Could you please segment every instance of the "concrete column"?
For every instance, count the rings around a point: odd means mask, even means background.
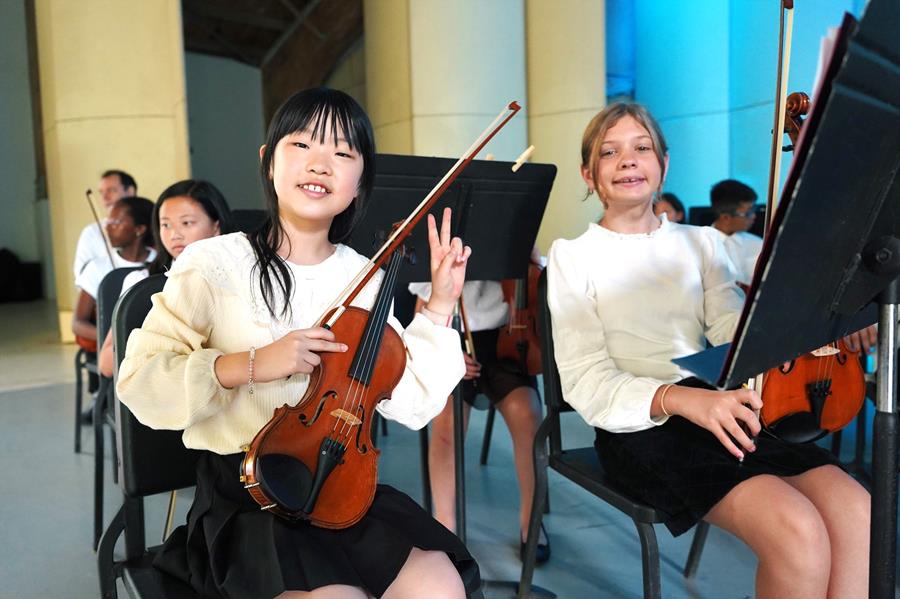
[[[453,157],[460,155],[510,100],[525,101],[525,34],[523,5],[521,0],[498,0],[490,2],[467,0],[450,3],[438,0],[367,0],[364,5],[367,107],[374,126],[379,151]],[[526,146],[526,119],[520,114],[483,150],[502,160],[513,160]]]
[[[69,325],[75,296],[71,267],[78,235],[91,218],[83,191],[95,185],[102,170],[118,167],[131,173],[137,179],[140,195],[153,199],[168,185],[190,174],[186,120],[186,102],[180,1],[162,0],[151,2],[116,2],[108,0],[85,0],[78,2],[36,0],[36,19],[43,120],[51,214],[52,239],[62,338],[71,338]]]
[[[526,8],[528,99],[529,111],[528,128],[529,140],[536,148],[532,161],[557,164],[558,173],[538,237],[538,246],[545,254],[554,238],[574,238],[584,232],[589,221],[597,221],[603,210],[595,195],[583,201],[587,188],[580,176],[580,148],[582,134],[589,121],[605,104],[605,0],[568,0],[562,10],[559,3],[548,0],[527,0]]]

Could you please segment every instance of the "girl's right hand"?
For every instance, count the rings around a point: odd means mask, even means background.
[[[480,377],[481,369],[482,368],[481,364],[474,359],[469,354],[464,353],[463,355],[466,367],[466,372],[462,380],[471,380]]]
[[[672,386],[665,398],[669,414],[677,414],[712,432],[724,447],[738,459],[743,459],[744,454],[738,444],[747,452],[753,452],[756,448],[747,431],[755,438],[761,430],[761,425],[755,411],[762,408],[762,401],[756,391],[745,389],[721,391]]]
[[[286,378],[291,375],[298,373],[310,374],[321,361],[320,352],[347,352],[348,345],[335,342],[334,332],[322,327],[295,330],[274,342],[256,350],[254,369],[254,380],[262,383]]]

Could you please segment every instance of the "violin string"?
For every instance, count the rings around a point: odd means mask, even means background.
[[[387,321],[393,299],[391,294],[383,294],[384,298],[380,298],[380,303],[377,307],[377,318],[384,321],[384,326],[379,330],[374,330],[370,346],[366,351],[365,355],[364,373],[371,373],[378,356],[374,346],[378,344],[378,335],[384,335],[385,327],[388,326]],[[382,288],[390,289],[394,286],[401,262],[401,257],[398,253],[389,261],[388,271],[385,275],[382,282]],[[367,399],[367,394],[370,389],[370,386],[359,385],[358,393],[355,394],[355,398],[358,403],[354,403],[354,410]]]
[[[358,365],[350,373],[350,383],[344,394],[341,409],[345,412],[352,413],[352,407],[354,403],[353,397],[358,391],[360,384],[357,378],[359,368]],[[367,326],[364,330],[364,335],[359,344],[357,351],[354,355],[354,361],[357,355],[363,355],[367,350],[371,342],[371,332]],[[338,434],[338,438],[345,439],[347,434],[347,430],[350,425],[347,419],[339,418],[335,418],[333,429],[333,433],[337,431],[339,422],[341,425],[341,429]],[[373,312],[377,309],[373,306]]]
[[[377,356],[374,348],[377,343],[379,331],[383,336],[383,329],[380,331],[373,329],[367,331],[365,337],[360,344],[360,354],[362,361],[352,373],[352,382],[345,401],[345,409],[354,415],[364,400],[368,387],[358,380],[357,376],[362,377],[370,373]],[[388,294],[379,293],[376,298],[376,302],[370,313],[370,318],[381,320],[384,312],[389,307],[392,297]],[[388,285],[392,286],[399,268],[400,261],[396,258],[392,258],[388,266],[388,272],[382,279],[381,288],[385,289]],[[352,431],[352,425],[345,419],[341,428],[340,435],[346,438]]]

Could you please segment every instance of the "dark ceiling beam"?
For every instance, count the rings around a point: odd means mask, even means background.
[[[183,0],[183,9],[185,13],[190,13],[202,19],[213,19],[221,21],[281,32],[290,25],[284,20],[252,12],[212,5],[198,0]]]
[[[248,65],[256,67],[258,64],[256,57],[252,57],[213,29],[208,32],[210,38],[217,43],[237,60]]]
[[[282,33],[279,37],[269,48],[261,60],[260,67],[265,67],[304,22],[307,18],[318,6],[322,0],[312,0],[306,5],[302,11],[298,11],[294,5],[284,0],[281,2],[293,13],[295,17],[289,28]]]
[[[293,35],[282,43],[280,48],[262,66],[264,120],[269,120],[277,108],[285,99],[298,90],[323,84],[337,63],[349,48],[360,39],[363,33],[363,0],[329,0],[319,3],[314,13],[308,15],[310,23],[316,25],[327,33],[327,41],[323,43],[313,36],[297,30]]]

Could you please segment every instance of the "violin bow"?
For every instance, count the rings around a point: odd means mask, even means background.
[[[521,107],[516,101],[512,101],[476,139],[472,144],[405,220],[392,233],[383,245],[325,311],[319,322],[323,322],[322,326],[328,328],[332,326],[391,254],[395,251],[416,225],[470,163],[486,144],[520,111]],[[334,311],[325,322],[326,316],[333,310]]]
[[[85,193],[85,197],[92,214],[95,223],[99,231],[104,242],[104,247],[110,262],[111,267],[115,268],[110,242],[102,225],[92,201],[92,191],[89,187]]]

